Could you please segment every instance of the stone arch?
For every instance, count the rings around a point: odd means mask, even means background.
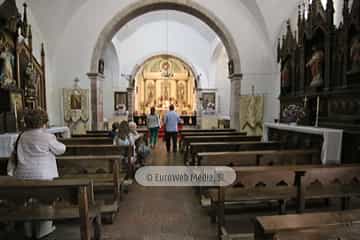
[[[112,19],[104,28],[100,34],[92,54],[90,69],[92,73],[97,71],[97,65],[105,46],[108,41],[111,41],[112,37],[127,23],[133,19],[149,12],[161,10],[174,10],[183,12],[191,15],[201,20],[205,23],[216,33],[223,43],[227,52],[229,59],[233,61],[234,67],[234,73],[240,73],[241,71],[239,53],[234,40],[229,31],[223,23],[211,12],[202,6],[190,0],[185,1],[181,0],[152,0],[144,1],[142,0],[130,5],[116,15]]]
[[[201,5],[191,0],[139,0],[138,2],[131,4],[114,16],[106,25],[101,32],[98,38],[92,54],[90,66],[90,72],[88,75],[91,82],[92,106],[92,129],[101,129],[103,116],[102,96],[101,82],[104,76],[98,76],[98,62],[106,45],[121,28],[127,23],[133,19],[149,12],[163,10],[173,10],[183,12],[191,15],[199,19],[209,26],[217,35],[223,43],[229,58],[229,77],[231,81],[231,105],[230,109],[231,127],[238,129],[240,128],[239,119],[239,107],[241,85],[240,81],[242,78],[239,53],[235,41],[230,32],[222,21],[216,17],[216,15]],[[129,97],[132,98],[131,93]]]

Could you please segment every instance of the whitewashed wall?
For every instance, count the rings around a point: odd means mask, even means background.
[[[40,0],[29,0],[29,5],[36,19],[47,46],[47,51],[49,59],[48,64],[52,69],[48,75],[48,105],[52,123],[62,124],[62,113],[60,108],[61,88],[71,86],[75,77],[80,77],[82,86],[86,88],[90,87],[86,74],[89,70],[93,50],[100,33],[107,23],[118,13],[137,0],[64,0],[58,1]],[[278,103],[276,99],[279,92],[279,77],[275,51],[276,42],[285,20],[294,13],[298,0],[226,0],[226,5],[223,1],[213,0],[192,0],[202,6],[215,15],[229,31],[235,41],[241,60],[241,70],[243,74],[242,94],[249,93],[252,85],[254,85],[258,93],[266,94],[269,99],[266,105],[266,111],[265,118],[270,120],[278,115]],[[120,59],[120,65],[124,59]],[[206,67],[202,71],[207,72]]]

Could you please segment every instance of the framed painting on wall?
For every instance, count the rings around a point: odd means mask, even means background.
[[[125,105],[127,110],[128,108],[128,93],[126,92],[114,92],[114,108],[115,112],[117,110],[117,106],[121,105]]]
[[[216,93],[214,92],[204,92],[206,93],[202,93],[202,105],[204,110],[215,110],[216,106]]]

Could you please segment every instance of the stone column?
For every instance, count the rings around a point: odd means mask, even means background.
[[[241,86],[242,74],[233,74],[228,78],[230,78],[231,84],[231,92],[230,111],[230,127],[236,129],[240,131],[240,104]]]
[[[104,75],[99,73],[89,73],[87,74],[90,80],[91,90],[90,94],[91,96],[91,129],[94,130],[102,130],[103,128],[103,121],[104,117],[103,110],[103,89]]]
[[[133,116],[135,109],[135,100],[134,87],[129,87],[128,89],[127,87],[128,99],[128,113],[129,111],[128,119],[129,121],[133,121]]]

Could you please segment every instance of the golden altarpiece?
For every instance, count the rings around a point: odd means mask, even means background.
[[[168,110],[170,105],[173,104],[180,115],[192,115],[196,108],[196,87],[194,75],[189,66],[187,65],[177,58],[166,55],[162,55],[153,58],[146,62],[140,69],[136,75],[135,80],[135,115],[140,115],[149,113],[151,107],[155,107],[157,112],[161,117]]]
[[[46,109],[45,75],[45,54],[43,44],[41,47],[41,57],[40,62],[33,56],[32,35],[31,26],[28,22],[27,17],[27,6],[25,3],[22,16],[18,11],[15,0],[6,0],[0,7],[0,132],[15,132],[20,130],[23,126],[22,116],[24,108],[41,108]]]

